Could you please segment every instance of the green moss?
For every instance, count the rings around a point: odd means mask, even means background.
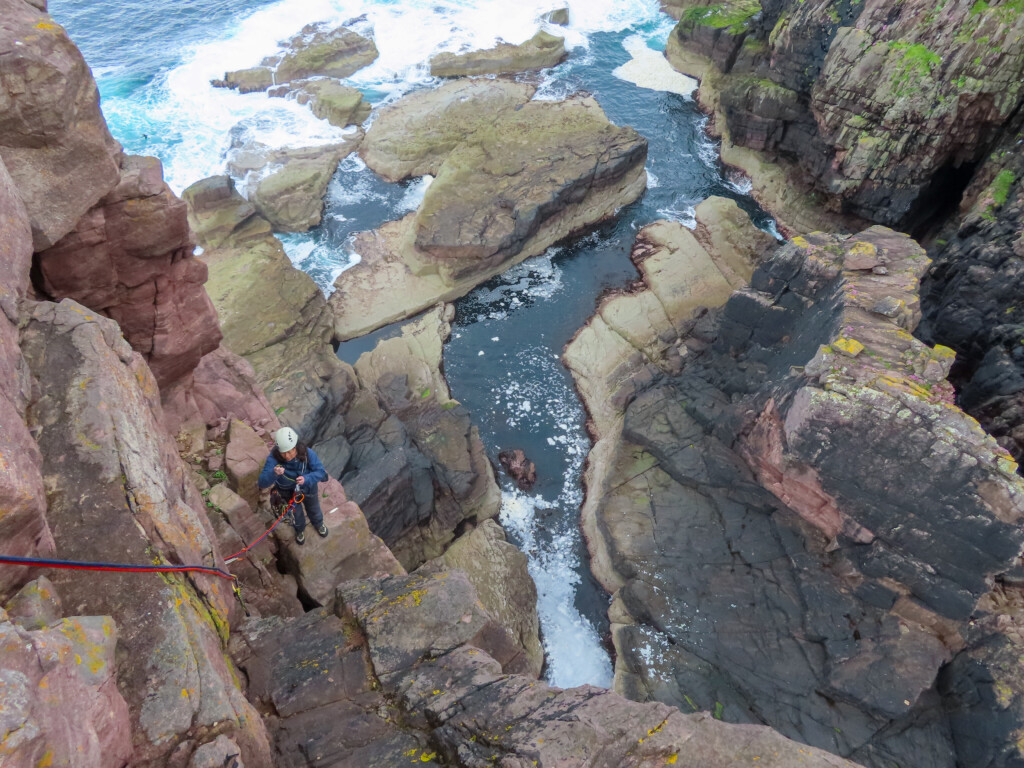
[[[936,65],[941,64],[941,57],[922,44],[918,43],[913,44],[901,41],[890,43],[890,50],[902,52],[902,69],[911,70],[922,76],[929,75]]]
[[[1010,188],[1016,179],[1014,172],[1007,169],[1000,172],[996,177],[991,186],[991,194],[996,205],[1001,206],[1005,203],[1008,197]]]
[[[988,10],[989,6],[986,0],[976,0],[976,1],[971,8],[969,14],[973,16],[980,14]]]
[[[713,717],[718,720],[722,720],[724,711],[724,705],[720,702],[716,701],[714,707],[713,713]]]
[[[718,29],[727,28],[731,34],[741,34],[746,28],[746,24],[749,19],[761,10],[759,0],[732,0],[729,2],[703,7],[690,8],[682,14],[681,23],[687,26],[705,26]]]

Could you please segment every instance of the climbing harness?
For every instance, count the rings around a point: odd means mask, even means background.
[[[0,554],[0,564],[59,569],[134,573],[172,573],[195,572],[202,573],[231,581],[233,593],[238,600],[246,616],[251,616],[243,599],[238,581],[238,576],[224,570],[210,566],[196,565],[143,565],[89,562],[55,559],[20,557]],[[236,562],[246,553],[256,546],[273,531],[285,516],[289,515],[296,504],[304,502],[304,496],[296,483],[291,499],[284,510],[262,535],[244,548],[224,559],[226,565]]]

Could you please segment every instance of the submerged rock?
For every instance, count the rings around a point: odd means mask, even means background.
[[[530,40],[518,45],[502,43],[490,49],[458,53],[439,53],[430,58],[430,74],[435,77],[461,77],[488,74],[511,74],[556,66],[567,57],[563,38],[554,36],[540,29]]]
[[[766,722],[784,734],[875,766],[923,761],[935,766],[976,765],[966,734],[972,723],[996,716],[992,688],[1002,671],[982,672],[976,664],[997,663],[986,649],[1013,639],[994,625],[980,630],[975,622],[995,577],[1015,566],[1023,541],[1017,521],[1024,515],[1024,488],[1008,455],[954,404],[946,378],[953,357],[948,349],[927,347],[908,334],[920,315],[916,284],[929,262],[911,239],[877,226],[848,239],[818,234],[795,238],[755,271],[750,288],[735,292],[710,323],[696,323],[691,330],[659,326],[686,345],[681,372],[624,364],[603,390],[583,387],[584,394],[618,393],[622,421],[606,416],[588,470],[588,501],[584,521],[598,577],[616,594],[610,613],[617,654],[615,688],[632,697],[715,711],[733,722]],[[1015,756],[1010,714],[986,732],[993,754]],[[900,300],[906,310],[891,318],[872,310],[885,297]],[[974,685],[977,696],[951,694]]]
[[[353,338],[392,321],[410,316],[440,300],[451,300],[512,265],[544,251],[548,246],[586,227],[613,216],[620,207],[638,198],[645,186],[646,141],[632,129],[613,126],[592,98],[576,98],[561,102],[531,102],[479,129],[447,155],[416,214],[357,237],[355,247],[363,261],[339,276],[331,302],[336,314],[335,332],[339,339]]]
[[[536,482],[536,468],[533,462],[528,460],[522,450],[500,451],[498,458],[502,466],[515,481],[520,489],[526,491],[530,490]]]

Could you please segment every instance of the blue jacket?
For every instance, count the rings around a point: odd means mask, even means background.
[[[297,456],[288,462],[278,462],[274,451],[269,455],[259,476],[258,484],[261,489],[276,485],[283,496],[290,497],[295,486],[295,481],[298,476],[304,476],[303,492],[310,494],[315,494],[318,483],[326,481],[328,477],[327,473],[320,460],[312,449],[307,449],[307,460],[303,461]],[[280,463],[286,468],[284,474],[280,476],[274,474],[274,469]]]

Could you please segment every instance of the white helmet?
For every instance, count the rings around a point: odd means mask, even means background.
[[[280,452],[284,453],[293,449],[298,442],[298,436],[296,432],[289,427],[283,427],[276,431],[274,437],[276,446]]]

